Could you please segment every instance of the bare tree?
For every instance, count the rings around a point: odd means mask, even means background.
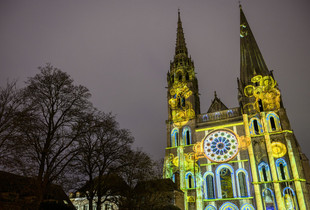
[[[92,104],[88,100],[90,94],[86,87],[74,85],[72,80],[68,74],[48,64],[44,67],[39,67],[40,73],[31,78],[26,82],[27,86],[23,92],[24,108],[28,110],[19,116],[19,140],[15,147],[15,151],[18,155],[16,156],[24,173],[37,176],[38,186],[38,192],[39,200],[42,201],[50,183],[56,180],[64,171],[73,158],[76,156],[78,147],[77,138],[84,132],[82,118]]]
[[[8,145],[8,141],[14,140],[14,135],[16,135],[16,129],[15,125],[17,120],[17,113],[20,112],[21,107],[22,103],[20,90],[16,89],[16,81],[8,82],[5,87],[0,87],[0,163],[6,166],[7,170],[11,166],[8,164],[10,155]]]
[[[124,192],[124,196],[122,201],[120,204],[122,208],[132,210],[137,209],[141,198],[138,198],[138,194],[135,189],[136,185],[140,182],[152,179],[154,178],[154,164],[152,160],[149,155],[144,152],[140,149],[135,150],[137,151],[131,150],[127,151],[123,158],[123,166],[121,169],[121,173],[123,178],[129,187]]]
[[[77,157],[77,163],[76,165],[79,170],[80,174],[86,178],[85,182],[87,186],[82,188],[89,201],[90,208],[92,208],[92,204],[95,196],[96,196],[97,209],[101,209],[101,204],[108,200],[112,203],[116,201],[111,199],[115,198],[116,192],[119,192],[115,185],[111,185],[111,177],[114,177],[113,182],[119,179],[115,179],[115,175],[123,166],[121,161],[124,155],[124,151],[128,151],[133,141],[133,138],[128,130],[124,129],[120,129],[118,124],[115,119],[115,117],[110,114],[105,114],[101,112],[96,112],[87,118],[87,123],[88,130],[79,140],[79,153]]]

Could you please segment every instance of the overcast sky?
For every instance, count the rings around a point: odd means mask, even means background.
[[[24,81],[38,73],[37,66],[43,66],[48,62],[71,75],[76,84],[85,85],[92,94],[92,103],[100,110],[116,114],[121,127],[130,129],[135,139],[135,146],[141,147],[155,159],[164,157],[166,142],[166,133],[165,122],[167,118],[166,83],[166,74],[170,66],[169,62],[173,58],[175,45],[178,7],[180,10],[188,51],[195,63],[200,93],[201,111],[206,113],[216,90],[220,99],[230,108],[238,106],[237,97],[237,79],[240,69],[239,38],[239,9],[237,0],[115,0],[111,1],[71,0],[0,0],[0,85],[4,86],[7,80],[18,79],[20,88],[24,85]],[[283,101],[295,134],[305,153],[310,157],[309,111],[310,105],[310,67],[310,0],[248,0],[241,2],[245,14],[268,67],[272,70],[281,90]]]

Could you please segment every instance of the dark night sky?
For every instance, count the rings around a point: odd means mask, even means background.
[[[166,136],[165,121],[167,117],[166,84],[166,74],[174,54],[177,22],[177,10],[180,9],[188,49],[195,63],[201,97],[201,111],[206,112],[216,90],[220,99],[229,107],[237,107],[237,78],[239,74],[239,9],[237,0],[198,0],[194,1],[182,0],[121,0],[115,1],[49,0],[1,0],[0,5],[0,85],[4,86],[7,80],[18,79],[20,88],[28,78],[39,72],[37,66],[44,66],[47,62],[69,73],[76,83],[86,86],[92,94],[92,102],[98,108],[106,112],[112,111],[116,115],[121,127],[130,129],[135,137],[135,146],[141,147],[155,159],[163,158],[166,144]],[[310,157],[309,111],[310,103],[309,93],[310,63],[310,0],[249,0],[242,1],[243,9],[268,67],[274,70],[274,76],[278,82],[293,130],[304,152]]]

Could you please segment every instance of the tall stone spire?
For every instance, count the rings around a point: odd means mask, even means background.
[[[199,97],[198,82],[195,74],[195,70],[194,63],[188,55],[188,51],[186,45],[180,14],[180,10],[178,10],[177,34],[176,39],[175,53],[174,58],[170,63],[170,70],[167,74],[168,92],[169,114],[169,120],[173,120],[174,122],[185,121],[193,118],[196,114],[200,114],[200,104]]]
[[[174,71],[176,69],[181,67],[185,69],[190,73],[192,72],[190,71],[194,71],[194,63],[188,55],[188,51],[186,45],[185,38],[183,30],[182,23],[180,15],[180,10],[178,10],[178,14],[177,33],[176,40],[175,53],[173,61],[171,62],[170,69],[171,72],[170,73]]]
[[[260,75],[265,76],[270,75],[270,73],[266,65],[262,55],[256,42],[252,32],[244,14],[241,5],[240,6],[240,61],[240,79],[241,83],[244,87],[249,84],[251,84],[251,78],[257,75]]]
[[[183,56],[187,57],[188,54],[183,31],[181,18],[180,17],[180,10],[178,10],[178,18],[177,35],[176,42],[175,53],[175,57],[179,57]]]

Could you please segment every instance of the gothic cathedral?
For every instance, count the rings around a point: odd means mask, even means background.
[[[198,83],[195,73],[194,62],[188,54],[179,11],[178,17],[176,45],[174,58],[170,65],[170,70],[167,75],[168,90],[167,95],[168,104],[167,137],[167,144],[164,168],[164,177],[172,179],[184,194],[184,202],[179,208],[187,210],[255,210],[303,210],[310,209],[308,189],[310,184],[306,181],[310,173],[308,160],[301,151],[290,125],[281,97],[281,93],[272,71],[268,70],[245,16],[240,5],[240,78],[238,78],[238,95],[239,107],[229,108],[223,104],[216,94],[207,113],[200,113],[200,105]]]

